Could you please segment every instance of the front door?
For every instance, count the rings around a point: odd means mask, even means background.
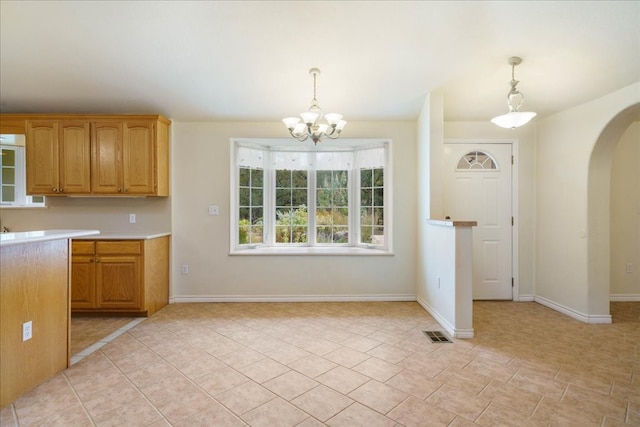
[[[477,226],[473,228],[473,298],[478,300],[513,299],[512,272],[512,144],[474,144],[446,143],[444,150],[444,214],[454,220],[477,220]]]

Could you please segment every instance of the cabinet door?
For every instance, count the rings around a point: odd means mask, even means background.
[[[88,256],[72,256],[71,299],[71,309],[79,309],[96,308],[96,302],[95,269],[94,255]]]
[[[92,192],[96,194],[117,194],[123,192],[122,177],[122,154],[123,128],[121,123],[107,122],[95,122],[92,127],[92,143],[91,184]]]
[[[26,178],[27,194],[32,195],[47,195],[58,194],[60,187],[59,179],[58,126],[57,121],[28,121],[26,124]]]
[[[141,308],[141,263],[140,256],[116,255],[111,256],[98,256],[96,260],[96,283],[98,308],[109,309],[134,309],[136,310]]]
[[[90,122],[60,122],[59,127],[59,172],[60,192],[64,194],[85,194],[89,193],[91,189],[90,180],[91,147],[90,140]]]
[[[139,122],[127,122],[124,127],[123,150],[123,169],[124,191],[129,194],[145,194],[150,195],[155,193],[156,187],[156,168],[155,170],[156,160],[155,126],[153,121],[143,121]]]

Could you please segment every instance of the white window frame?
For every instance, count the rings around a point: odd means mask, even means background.
[[[385,139],[343,139],[323,141],[316,146],[302,146],[298,141],[278,139],[232,138],[230,142],[230,250],[229,255],[393,255],[393,241],[392,226],[393,220],[392,141]],[[271,153],[275,151],[303,151],[311,153],[325,151],[350,151],[355,152],[366,149],[384,147],[384,245],[376,245],[359,243],[360,239],[360,173],[356,164],[349,169],[349,184],[348,188],[349,206],[349,243],[333,244],[314,243],[316,230],[315,217],[315,199],[308,202],[309,221],[307,226],[313,235],[308,236],[310,241],[305,244],[291,244],[275,243],[274,229],[275,195],[275,169],[268,166],[272,164]],[[263,150],[263,176],[264,236],[262,244],[246,244],[240,245],[238,241],[239,205],[237,153],[239,146]],[[308,168],[308,188],[315,188],[316,170],[314,166]]]
[[[26,194],[26,169],[25,146],[14,144],[0,144],[1,150],[10,150],[14,151],[15,161],[15,185],[15,200],[12,202],[0,201],[0,208],[37,208],[46,207],[46,199],[44,196],[42,202],[33,202],[33,197]]]

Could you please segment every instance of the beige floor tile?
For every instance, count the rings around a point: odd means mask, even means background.
[[[477,420],[476,424],[487,427],[516,425],[519,427],[539,427],[548,426],[546,421],[532,419],[527,416],[523,416],[522,412],[506,406],[504,406],[498,403],[492,402],[480,416]]]
[[[173,427],[209,427],[213,426],[236,427],[246,426],[247,424],[222,405],[217,402],[212,402],[208,408],[191,416],[184,418],[173,423]]]
[[[360,363],[352,368],[353,370],[368,376],[381,382],[384,382],[401,372],[404,369],[389,362],[371,356],[370,358]]]
[[[350,368],[370,358],[371,356],[356,350],[352,349],[348,347],[343,347],[323,356],[325,358],[345,367]]]
[[[284,400],[279,398],[276,398],[244,414],[242,417],[247,423],[253,427],[286,427],[295,426],[310,416]]]
[[[345,409],[327,421],[326,424],[332,427],[370,427],[374,426],[379,427],[392,427],[396,425],[396,422],[373,410],[356,402]]]
[[[564,393],[568,385],[569,384],[557,381],[545,375],[539,375],[535,370],[520,370],[509,380],[509,384],[523,390],[543,395],[549,398],[559,401]]]
[[[494,380],[484,388],[480,394],[481,397],[489,399],[493,402],[509,408],[514,411],[518,412],[524,416],[530,416],[540,402],[543,396],[540,394],[526,391],[505,383],[498,380]]]
[[[365,353],[373,349],[382,344],[381,342],[364,336],[358,335],[353,335],[353,336],[339,343],[345,346],[359,351]]]
[[[262,384],[265,387],[277,395],[286,400],[291,400],[311,389],[316,387],[319,383],[295,371],[289,371]]]
[[[289,367],[311,378],[314,378],[336,367],[337,364],[315,355],[311,355],[288,364]]]
[[[396,421],[404,426],[409,427],[440,426],[445,426],[449,425],[456,415],[429,403],[413,397],[409,397],[403,402],[387,414],[387,417]]]
[[[290,401],[296,406],[320,421],[325,421],[332,417],[345,408],[353,403],[353,400],[323,385],[319,386]]]
[[[370,378],[364,375],[341,366],[335,368],[315,378],[319,382],[343,394],[347,394],[356,389],[356,388],[370,380]]]
[[[462,369],[454,367],[449,367],[438,374],[434,379],[443,382],[449,386],[458,388],[472,394],[478,394],[489,384],[492,378],[491,376],[480,374],[466,368]]]
[[[125,425],[132,426],[145,426],[152,423],[162,421],[164,418],[155,407],[145,400],[137,400],[136,402],[132,402],[117,408],[104,412],[97,416],[93,417],[96,426],[108,426],[119,427]]]
[[[404,392],[382,383],[375,380],[370,380],[347,395],[358,402],[383,414],[385,414],[405,400],[409,395]]]
[[[250,381],[250,379],[233,369],[226,367],[206,374],[197,378],[194,380],[201,388],[212,396],[216,396],[221,393],[225,392]]]
[[[268,358],[263,359],[240,368],[237,370],[258,383],[262,383],[278,376],[290,370],[288,367],[273,360]]]
[[[260,385],[252,381],[249,381],[217,395],[216,399],[225,406],[237,415],[241,416],[245,413],[275,398],[277,396]]]
[[[443,383],[439,381],[414,372],[409,370],[404,370],[387,381],[386,384],[404,392],[412,395],[422,400],[426,399],[441,387]]]
[[[370,355],[389,362],[396,364],[402,361],[413,354],[412,352],[408,351],[392,345],[387,344],[383,344],[367,352]]]
[[[286,365],[311,355],[312,354],[295,346],[288,344],[283,344],[282,346],[275,348],[265,352],[264,354],[274,360]]]
[[[469,393],[464,390],[445,384],[428,398],[427,402],[453,413],[463,416],[472,421],[476,420],[489,404],[491,400],[478,396],[474,392]]]

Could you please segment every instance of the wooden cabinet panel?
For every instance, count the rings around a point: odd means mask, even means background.
[[[75,255],[72,258],[71,292],[71,309],[92,308],[96,306],[95,265],[95,260],[94,255],[85,256]]]
[[[59,185],[58,125],[57,121],[32,121],[26,123],[26,161],[27,167],[26,182],[28,194],[39,194],[49,195],[57,193]]]
[[[122,152],[122,124],[111,122],[98,122],[93,124],[92,129],[92,139],[93,143],[92,152],[92,192],[98,194],[115,194],[122,192],[121,164]]]
[[[125,125],[123,147],[123,169],[124,191],[130,194],[153,194],[155,191],[155,139],[154,122],[127,122]]]
[[[96,263],[96,286],[98,299],[97,304],[98,308],[108,308],[129,309],[136,310],[140,309],[140,298],[141,286],[140,282],[141,264],[138,256],[99,256]]]
[[[90,122],[60,122],[59,127],[59,180],[60,184],[59,193],[82,194],[86,194],[90,192],[91,188],[90,176],[91,158],[90,129]]]
[[[95,241],[79,241],[75,240],[77,241],[73,241],[72,248],[72,255],[91,255],[95,254]]]
[[[132,240],[120,241],[115,240],[113,241],[100,241],[96,242],[96,250],[99,255],[106,254],[125,254],[134,255],[142,253],[142,242],[136,240]]]

